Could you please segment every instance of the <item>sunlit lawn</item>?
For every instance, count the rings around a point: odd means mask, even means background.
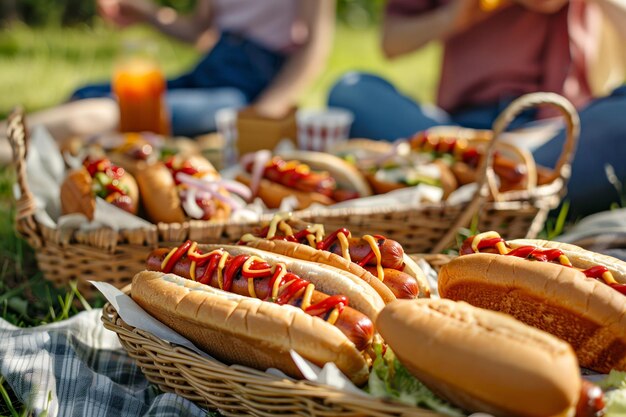
[[[31,28],[21,25],[0,31],[0,116],[6,115],[10,109],[18,103],[26,106],[27,110],[42,109],[63,102],[76,87],[88,82],[108,80],[112,66],[124,43],[130,40],[146,39],[158,45],[160,63],[167,75],[173,76],[191,67],[199,53],[187,45],[173,41],[146,28],[135,28],[119,31],[101,23],[92,28],[84,27],[63,29],[57,28]],[[324,104],[327,92],[334,81],[348,70],[360,70],[382,74],[408,94],[422,100],[432,100],[437,77],[440,48],[434,45],[407,57],[392,62],[385,60],[379,50],[378,41],[379,33],[375,27],[356,29],[340,26],[337,31],[332,55],[325,71],[303,97],[301,104],[305,106],[320,106]]]

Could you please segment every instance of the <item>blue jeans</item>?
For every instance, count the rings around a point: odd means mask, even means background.
[[[349,73],[340,79],[329,92],[328,106],[348,108],[355,116],[351,132],[351,137],[365,137],[382,140],[390,140],[412,136],[415,132],[439,125],[457,125],[481,129],[489,129],[500,112],[510,103],[511,99],[505,99],[498,103],[461,110],[450,114],[436,107],[421,105],[397,91],[389,82],[375,75],[356,73]],[[606,174],[605,165],[611,164],[619,180],[626,183],[626,119],[626,85],[617,89],[609,96],[598,99],[579,111],[581,122],[581,135],[573,163],[566,199],[570,201],[570,212],[572,216],[581,216],[608,209],[612,203],[620,201],[620,195],[609,181]],[[554,166],[560,154],[565,137],[562,131],[555,138],[532,151],[535,161],[542,166]],[[521,114],[511,127],[519,127],[534,120],[534,110]],[[626,188],[621,193],[626,196]]]
[[[219,109],[229,107],[243,107],[255,99],[271,82],[281,68],[286,59],[284,55],[267,49],[252,41],[235,34],[225,32],[210,52],[200,60],[193,70],[176,78],[167,81],[167,94],[166,99],[172,120],[172,130],[174,135],[192,136],[216,130],[215,114]],[[111,83],[104,83],[84,86],[73,93],[70,100],[103,97],[112,97]]]

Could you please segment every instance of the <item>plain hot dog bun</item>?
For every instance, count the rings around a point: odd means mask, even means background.
[[[546,333],[525,325],[506,315],[477,308],[465,303],[443,300],[398,300],[386,306],[379,315],[375,325],[398,358],[413,375],[438,394],[470,412],[485,412],[498,416],[562,416],[573,415],[580,394],[581,380],[576,357],[568,344]]]
[[[554,263],[531,261],[514,256],[486,253],[476,253],[458,257],[443,267],[439,275],[439,292],[442,297],[466,301],[476,306],[507,313],[528,324],[553,334],[570,343],[576,352],[581,366],[605,373],[613,369],[626,370],[626,321],[625,296],[604,283],[587,277],[579,270]],[[575,267],[583,258],[592,259],[599,265],[610,258],[588,253],[577,251],[563,251]],[[604,264],[616,272],[624,267],[622,262]],[[623,283],[623,277],[615,273],[616,280]],[[532,241],[516,241],[525,243],[536,243]]]
[[[225,363],[235,363],[263,370],[271,367],[279,369],[292,376],[299,377],[300,373],[291,359],[289,350],[293,349],[305,358],[319,365],[332,361],[356,384],[363,384],[368,376],[368,364],[362,355],[340,330],[321,319],[308,315],[299,308],[279,305],[257,299],[225,292],[172,274],[144,271],[134,276],[132,284],[132,298],[151,315],[189,339],[200,348]]]
[[[146,166],[136,173],[136,178],[140,192],[143,206],[149,219],[155,223],[163,222],[166,223],[180,223],[184,222],[186,217],[182,207],[174,179],[168,169],[161,162]]]

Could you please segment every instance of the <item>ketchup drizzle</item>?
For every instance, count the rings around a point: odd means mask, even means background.
[[[544,249],[529,245],[525,245],[512,249],[504,255],[509,256],[514,256],[526,259],[533,259],[542,262],[552,262],[565,255],[561,250],[556,248]],[[602,275],[609,271],[607,267],[600,265],[596,265],[580,271],[587,277],[598,280],[602,282],[626,296],[626,284],[611,284],[607,283],[602,279]],[[506,243],[504,239],[500,238],[488,238],[481,240],[477,245],[479,252],[483,249],[492,249],[497,243],[502,242]],[[464,241],[460,251],[461,255],[469,254],[473,253],[471,244],[474,237],[472,236]],[[563,266],[572,267],[572,266],[558,263]]]
[[[269,286],[269,293],[267,301],[272,301],[280,305],[287,304],[294,297],[308,286],[310,282],[301,278],[296,274],[289,272],[282,275],[279,287],[285,283],[291,283],[282,290],[275,300],[271,299],[272,290],[276,281],[282,273],[283,266],[279,264],[275,266],[273,274],[270,270],[272,265],[264,261],[253,260],[250,264],[249,271],[242,271],[243,265],[251,256],[242,254],[237,256],[228,255],[223,272],[223,291],[231,291],[233,280],[238,271],[246,278],[265,278],[271,275]],[[191,254],[187,253],[194,242],[187,240],[171,255],[162,272],[170,273],[176,264],[187,256],[190,260],[195,261],[197,266],[208,264],[202,275],[197,281],[203,284],[209,284],[214,273],[224,252],[216,252],[206,257],[199,257],[203,254],[198,250]],[[310,306],[304,310],[308,315],[319,316],[325,315],[335,308],[341,313],[344,307],[348,305],[348,298],[342,295],[331,296]]]

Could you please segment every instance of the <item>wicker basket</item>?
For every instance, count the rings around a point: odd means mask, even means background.
[[[488,148],[488,153],[479,171],[477,191],[470,202],[454,205],[445,203],[416,207],[409,204],[383,208],[336,209],[306,210],[294,213],[301,219],[323,224],[329,229],[347,226],[354,234],[371,233],[382,234],[401,243],[409,253],[427,252],[438,253],[452,243],[459,227],[467,226],[475,215],[479,212],[479,230],[498,230],[505,238],[520,237],[534,237],[543,227],[548,211],[558,205],[570,173],[570,164],[576,145],[579,129],[578,115],[572,105],[562,97],[549,93],[536,93],[522,97],[511,104],[496,120]],[[45,277],[61,286],[74,279],[85,296],[89,297],[95,292],[87,280],[107,281],[120,288],[129,283],[133,275],[144,268],[145,257],[149,251],[157,247],[177,244],[186,239],[214,243],[233,243],[252,227],[250,223],[191,221],[180,224],[157,224],[144,229],[115,231],[108,228],[67,234],[38,223],[35,217],[35,202],[27,183],[25,167],[27,136],[22,111],[16,111],[9,119],[8,135],[13,149],[21,198],[17,201],[16,228],[35,250],[38,264]],[[561,156],[555,168],[552,182],[539,188],[530,183],[527,190],[503,193],[494,191],[491,163],[494,146],[499,136],[520,111],[542,104],[555,106],[565,117],[567,128],[567,139]],[[269,215],[260,221],[270,221]],[[477,137],[485,135],[476,131]]]
[[[220,362],[209,360],[184,347],[173,345],[151,334],[128,325],[119,316],[116,310],[108,302],[103,309],[102,321],[106,328],[116,332],[123,347],[136,362],[148,380],[166,392],[174,392],[206,408],[215,409],[228,416],[242,415],[267,416],[285,415],[328,416],[378,416],[382,417],[399,416],[436,417],[441,415],[434,412],[394,402],[342,392],[328,386],[304,381],[295,381],[275,376],[238,365],[228,366]]]

